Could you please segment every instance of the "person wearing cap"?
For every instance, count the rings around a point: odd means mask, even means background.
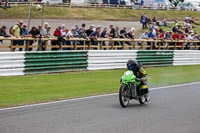
[[[104,28],[104,29],[101,34],[101,38],[109,38],[109,36],[107,32],[107,28]],[[102,42],[103,46],[107,45],[105,43],[105,41]],[[103,49],[106,50],[106,48]]]
[[[75,25],[75,28],[74,33],[73,33],[75,38],[79,38],[79,31],[78,33],[79,29],[79,26],[77,25]]]
[[[155,35],[153,33],[153,29],[150,29],[147,35],[148,37],[148,39],[154,39],[155,41]],[[156,46],[154,41],[153,44],[153,49],[156,49]],[[147,45],[150,46],[151,44],[151,42],[147,42]],[[150,48],[147,48],[148,51]]]

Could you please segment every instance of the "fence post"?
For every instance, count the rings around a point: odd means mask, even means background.
[[[150,50],[154,49],[153,48],[153,42],[151,40],[150,46]]]
[[[175,51],[177,47],[177,42],[175,42],[174,49]]]
[[[125,50],[125,41],[123,41],[123,44],[122,49]]]
[[[114,48],[114,43],[116,42],[112,41],[111,49],[113,50]]]
[[[47,51],[48,40],[45,40],[45,51]]]
[[[103,42],[101,40],[100,45],[100,50],[103,50]]]
[[[144,41],[142,41],[141,48],[139,49],[143,50],[144,46]]]
[[[74,49],[77,50],[77,42],[76,40],[74,44],[76,45],[74,45]]]
[[[89,43],[89,50],[91,50],[91,40]]]
[[[13,48],[13,40],[11,40],[10,51],[13,52],[14,51]]]
[[[30,39],[27,43],[26,47],[26,51],[29,51],[30,41]]]
[[[60,50],[62,50],[63,46],[63,42],[61,40],[60,46]]]

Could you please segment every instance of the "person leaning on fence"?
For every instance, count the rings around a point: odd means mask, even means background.
[[[32,38],[40,38],[40,33],[36,27],[34,25],[30,31],[29,30],[29,34],[30,34]],[[29,46],[32,46],[35,41],[36,43],[36,40],[32,40],[30,41],[29,42]],[[31,51],[32,51],[33,48],[29,48],[26,50]]]
[[[139,38],[140,39],[148,39],[148,35],[147,37],[148,31],[145,31],[144,34],[143,32]],[[142,42],[138,42],[138,45],[141,46],[142,44]]]
[[[109,38],[109,36],[107,32],[107,28],[104,28],[104,29],[101,34],[101,38]],[[106,46],[105,41],[103,41],[102,44],[104,46]],[[106,50],[106,48],[103,49]]]
[[[13,36],[17,38],[21,37],[21,28],[23,24],[23,21],[20,21],[20,22],[12,27],[11,26],[10,32]],[[18,40],[14,40],[13,42],[13,46],[15,46],[20,45],[20,41]],[[15,51],[15,48],[13,48],[13,51]]]
[[[156,38],[154,34],[153,33],[153,29],[150,29],[149,33],[147,34],[148,38],[148,39],[155,40]],[[154,41],[153,43],[151,42],[147,42],[147,45],[150,46],[151,44],[152,43],[152,49],[156,49],[156,46]],[[148,51],[150,48],[147,48]]]
[[[127,39],[130,39],[132,42],[134,39],[134,29],[132,28],[127,34]],[[131,42],[126,42],[126,44],[131,45]],[[131,49],[130,47],[129,49]]]
[[[82,28],[81,32],[79,33],[79,37],[85,39],[89,40],[89,38],[86,33],[86,28]],[[80,45],[84,45],[85,43],[85,41],[80,41]]]
[[[48,38],[52,37],[51,32],[50,34],[51,27],[52,26],[48,25],[47,29],[44,29],[41,35],[42,35],[42,38]],[[45,51],[45,45],[46,41],[42,40],[42,44],[40,49],[39,47],[39,51]]]
[[[0,36],[7,37],[12,37],[6,33],[6,26],[2,26],[0,29]],[[1,43],[3,43],[3,40],[0,40]]]
[[[98,41],[97,40],[100,36],[99,37],[100,33],[100,28],[96,28],[96,31],[92,32],[89,36],[90,40],[91,40],[91,44],[94,45],[98,45]],[[98,48],[93,48],[96,49]]]
[[[61,38],[60,38],[62,35],[61,31],[59,30],[61,30],[61,26],[57,26],[59,27],[55,30],[53,35],[58,38],[56,39],[58,40],[55,40],[51,42],[52,46],[52,50],[51,48],[52,51],[60,49],[57,47],[60,46],[61,42]]]
[[[30,33],[29,35],[27,29],[27,24],[24,23],[21,29],[21,37],[23,38],[27,37],[31,37]],[[24,46],[24,44],[25,40],[20,40],[19,43],[20,46]],[[19,48],[19,51],[22,51],[23,49],[24,48]],[[27,45],[27,40],[26,43]]]

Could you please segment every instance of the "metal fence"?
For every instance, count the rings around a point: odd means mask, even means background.
[[[77,4],[71,3],[54,3],[56,4],[50,3],[45,3],[37,2],[33,2],[32,1],[32,5],[35,5],[40,4],[40,5],[44,4],[46,6],[62,7],[77,8],[124,8],[131,9],[132,7],[131,5],[127,5],[113,4],[93,3],[92,4],[86,3],[75,3]],[[31,3],[31,2],[9,2],[10,6],[29,6]],[[139,6],[141,5],[134,5],[134,8],[137,9],[154,9],[153,6],[149,5]],[[164,5],[158,7],[158,10],[168,10],[168,8],[172,9],[176,9],[175,7],[171,8],[173,7],[168,7]],[[4,4],[5,6],[5,2],[1,2],[3,6]]]
[[[57,37],[47,38],[26,38],[4,37],[0,37],[0,40],[5,41],[3,40],[7,40],[11,43],[8,45],[2,44],[0,47],[1,49],[6,48],[11,50],[9,51],[15,51],[16,48],[23,48],[27,51],[32,48],[35,51],[41,51],[42,48],[44,51],[48,51],[50,49],[54,48],[58,50],[64,50],[67,48],[71,50],[90,50],[94,49],[99,50],[115,50],[120,49],[125,50],[130,49],[143,50],[148,49],[146,50],[151,50],[155,49],[160,50],[183,50],[187,49],[192,50],[199,50],[200,48],[200,40],[167,40],[139,39],[124,39],[116,38],[112,39],[104,38],[98,39],[94,42],[97,42],[95,43],[89,39],[77,38],[73,38],[69,39],[65,38],[64,37],[62,41],[58,41]],[[13,44],[14,43],[12,42],[18,40],[23,40],[26,44],[22,46],[17,46]],[[64,45],[63,41],[67,41],[69,45]],[[30,41],[34,41],[33,45],[30,45]],[[52,44],[52,41],[57,41],[56,43]]]

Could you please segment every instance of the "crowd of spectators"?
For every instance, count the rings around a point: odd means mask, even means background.
[[[58,50],[60,45],[66,46],[70,46],[75,44],[80,45],[85,45],[83,44],[89,45],[90,41],[92,45],[98,45],[99,43],[98,38],[107,38],[111,41],[107,44],[111,43],[113,38],[129,39],[133,40],[135,37],[135,28],[133,27],[127,30],[126,27],[120,28],[111,24],[108,29],[106,28],[102,28],[101,25],[95,26],[94,24],[87,26],[83,22],[80,28],[79,25],[75,25],[74,27],[68,28],[63,24],[59,26],[52,32],[51,25],[46,21],[43,26],[33,26],[30,31],[27,31],[27,24],[22,21],[13,26],[9,30],[9,35],[6,31],[7,26],[2,26],[0,29],[0,36],[9,37],[13,36],[19,38],[23,38],[27,37],[38,38],[38,51],[44,51],[46,43],[43,38],[47,38],[56,37],[58,40],[51,41],[51,45],[57,47],[52,47],[52,50]],[[160,23],[155,16],[151,21],[144,13],[141,17],[141,23],[143,24],[143,28],[149,29],[140,35],[139,39],[156,40],[162,40],[161,46],[175,45],[176,44],[172,42],[168,44],[164,40],[200,40],[200,34],[195,33],[195,25],[199,25],[194,19],[189,16],[185,18],[184,25],[180,25],[177,21],[175,25],[172,29],[166,19],[165,19]],[[33,40],[29,41],[19,40],[14,40],[13,43],[14,46],[22,46],[27,45],[31,46],[37,42]],[[69,41],[70,38],[83,38],[89,41]],[[113,45],[123,45],[123,41],[115,41]],[[187,43],[185,49],[190,49],[194,43]],[[153,41],[153,49],[158,49],[158,44]],[[63,47],[62,50],[72,50],[72,48],[67,47]],[[125,44],[129,45],[132,43],[126,40]],[[171,31],[165,30],[164,31],[164,27],[171,29]],[[185,43],[177,43],[178,46],[181,46]],[[147,41],[147,45],[151,46],[151,42]],[[23,51],[23,47],[19,47],[19,51]],[[31,47],[25,50],[28,51],[32,51]],[[141,46],[143,42],[138,42],[138,45]],[[101,43],[105,46],[106,42]]]
[[[99,38],[107,38],[111,39],[115,38],[134,39],[134,34],[135,28],[133,27],[129,30],[127,31],[126,27],[124,27],[120,30],[118,26],[111,25],[110,24],[109,29],[105,28],[102,28],[101,25],[96,26],[93,24],[86,28],[86,24],[84,23],[83,23],[80,28],[78,25],[73,26],[75,27],[68,28],[63,24],[59,26],[53,32],[51,29],[51,25],[47,22],[45,22],[43,27],[39,26],[37,27],[33,26],[30,31],[27,31],[27,24],[22,21],[19,22],[19,23],[10,28],[10,34],[6,34],[6,26],[2,26],[2,28],[0,28],[0,36],[8,37],[13,36],[18,38],[21,37],[23,38],[26,37],[40,38],[41,41],[38,41],[39,48],[38,49],[39,51],[44,50],[45,41],[43,41],[43,38],[57,37],[57,41],[51,41],[51,45],[56,46],[60,46],[60,44],[65,45],[72,45],[76,42],[67,40],[65,38],[69,39],[70,38],[83,38],[88,40],[88,41],[79,41],[78,40],[77,45],[89,44],[89,40],[90,40],[93,46],[94,45],[98,45],[99,42],[96,40]],[[23,46],[25,42],[27,44],[28,41],[20,41],[16,40],[12,42],[14,46]],[[34,41],[29,41],[29,46],[33,46],[31,45],[36,42]],[[122,45],[123,42],[115,42],[115,45]],[[71,48],[63,48],[63,50],[71,50]],[[51,49],[53,50],[57,50],[60,48],[54,48]],[[26,50],[30,51],[33,49],[31,48],[27,49]],[[24,50],[21,48],[19,48],[19,52],[20,51]],[[103,43],[104,47],[106,45],[104,41]],[[129,44],[131,43],[127,42],[125,43]]]
[[[162,40],[163,42],[161,45],[166,46],[168,45],[163,41],[168,40],[194,40],[200,40],[200,34],[196,32],[195,31],[196,26],[200,24],[196,23],[194,18],[190,17],[192,16],[186,17],[185,18],[183,26],[176,21],[175,22],[175,26],[171,27],[165,18],[161,23],[157,20],[156,16],[152,19],[146,16],[145,12],[141,17],[140,23],[141,21],[142,25],[143,30],[144,29],[148,29],[138,38],[141,39],[147,39]],[[190,49],[191,46],[195,44],[187,42],[186,45],[185,49]],[[155,43],[153,43],[153,49],[157,49],[157,44]],[[180,46],[184,45],[184,43],[177,43],[178,46]],[[173,45],[174,47],[174,43],[169,43],[169,45]],[[137,44],[141,45],[141,41]],[[150,45],[150,41],[146,44]],[[181,47],[178,48],[181,49]],[[165,30],[168,29],[170,30]],[[198,44],[199,46],[199,43]]]

